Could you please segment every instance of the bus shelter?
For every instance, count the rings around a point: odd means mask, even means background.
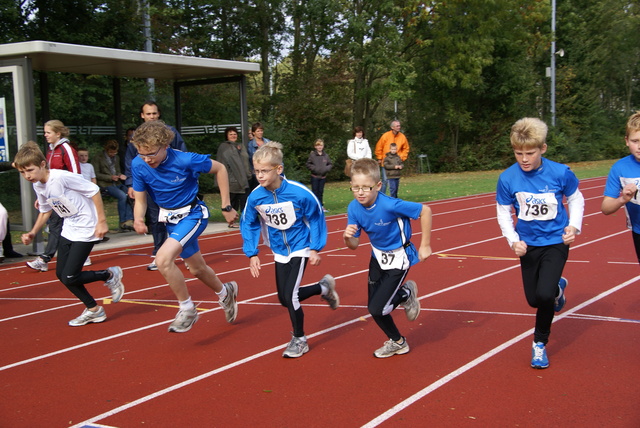
[[[246,74],[259,72],[259,64],[255,63],[116,49],[43,41],[28,41],[16,43],[0,45],[0,74],[10,74],[13,84],[14,117],[10,119],[15,123],[18,148],[30,140],[36,140],[36,121],[34,87],[34,72],[39,72],[41,83],[41,100],[43,121],[48,120],[47,72],[62,72],[113,77],[114,123],[117,135],[123,135],[121,106],[120,78],[162,79],[174,81],[174,98],[176,117],[176,127],[180,130],[182,121],[181,106],[181,88],[187,86],[237,82],[240,102],[240,123],[243,130],[248,128],[248,110],[246,100]],[[28,230],[35,222],[34,196],[30,183],[20,179],[20,188],[23,230]],[[43,246],[41,236],[34,244],[34,252],[42,252]]]

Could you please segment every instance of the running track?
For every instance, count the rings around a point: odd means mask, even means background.
[[[432,241],[434,256],[412,268],[409,277],[418,282],[423,310],[417,321],[409,323],[400,309],[393,315],[411,347],[411,353],[378,361],[371,353],[386,340],[368,315],[365,304],[369,247],[366,242],[355,252],[346,249],[340,236],[346,223],[345,215],[328,216],[329,238],[320,267],[308,267],[303,283],[310,284],[329,272],[336,277],[342,306],[333,312],[316,297],[305,302],[306,329],[311,351],[299,359],[287,360],[280,356],[291,335],[288,314],[276,301],[272,257],[263,247],[261,278],[253,279],[241,250],[241,238],[237,230],[201,238],[202,254],[224,281],[236,280],[240,288],[238,321],[229,326],[211,291],[194,279],[189,283],[193,299],[199,301],[200,319],[188,334],[169,334],[166,327],[176,314],[174,298],[159,272],[146,272],[150,246],[96,251],[91,255],[95,268],[122,265],[127,292],[122,303],[104,305],[109,318],[105,323],[72,328],[66,322],[83,311],[81,306],[55,278],[54,272],[35,273],[20,265],[0,265],[0,333],[3,341],[0,357],[0,427],[59,427],[106,426],[115,427],[258,426],[281,427],[501,426],[640,427],[640,363],[640,294],[637,289],[640,273],[622,211],[608,218],[599,213],[604,178],[582,180],[581,188],[586,200],[583,232],[572,247],[565,274],[569,279],[567,307],[556,318],[548,348],[551,367],[543,371],[529,368],[534,311],[525,304],[518,263],[500,233],[495,217],[493,193],[431,202],[434,215]],[[95,297],[108,298],[107,289],[98,284],[89,286]]]

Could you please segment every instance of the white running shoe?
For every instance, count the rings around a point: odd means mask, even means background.
[[[97,311],[92,311],[87,308],[86,307],[80,316],[68,322],[69,326],[81,326],[85,325],[89,323],[100,323],[106,320],[106,314],[103,307],[99,306]]]
[[[118,303],[121,299],[125,291],[123,283],[122,284],[123,273],[122,269],[118,266],[110,267],[106,270],[111,273],[111,277],[103,284],[110,289],[113,303]]]
[[[45,262],[43,258],[39,256],[34,259],[34,260],[27,262],[26,261],[26,265],[32,269],[39,271],[44,272],[48,271],[48,262]]]
[[[237,302],[238,287],[236,281],[232,281],[223,284],[227,291],[227,295],[224,300],[219,301],[220,306],[223,308],[227,322],[230,323],[234,322],[237,316],[237,311],[238,307]]]

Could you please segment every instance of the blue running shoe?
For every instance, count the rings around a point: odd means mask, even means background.
[[[531,367],[537,369],[544,369],[549,366],[549,362],[546,351],[545,346],[542,342],[534,342],[532,348],[532,356]]]
[[[555,312],[558,312],[562,310],[566,303],[566,299],[564,291],[567,285],[568,285],[568,281],[566,278],[562,277],[561,278],[558,284],[559,292],[558,296],[555,299],[554,308]]]

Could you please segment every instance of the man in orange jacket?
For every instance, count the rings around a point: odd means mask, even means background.
[[[375,151],[375,155],[381,167],[381,176],[382,186],[379,192],[386,193],[387,183],[387,179],[386,170],[384,169],[383,162],[386,155],[390,150],[390,144],[395,143],[397,147],[397,154],[399,155],[403,162],[407,159],[410,147],[406,136],[400,131],[401,127],[401,123],[397,120],[393,120],[390,124],[391,130],[382,135],[376,145]]]

